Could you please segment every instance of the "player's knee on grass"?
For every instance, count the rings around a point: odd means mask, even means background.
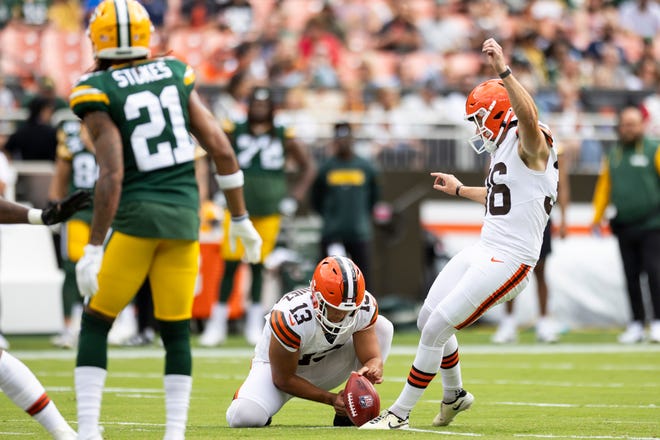
[[[238,398],[233,400],[226,413],[226,418],[227,422],[231,428],[258,427],[263,427],[267,425],[270,417],[268,413],[259,405],[251,400]]]

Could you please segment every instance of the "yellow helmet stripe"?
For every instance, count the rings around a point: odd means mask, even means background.
[[[130,47],[130,19],[128,7],[126,0],[114,0],[115,11],[117,20],[118,47]]]

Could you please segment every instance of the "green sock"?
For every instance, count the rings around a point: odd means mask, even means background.
[[[257,263],[259,264],[251,264],[252,277],[251,292],[251,296],[253,304],[259,304],[261,300],[263,280],[263,264]]]
[[[78,350],[76,364],[77,367],[86,366],[92,366],[107,369],[107,336],[112,324],[104,319],[89,314],[85,311],[82,316],[80,336],[79,335]]]
[[[160,332],[166,353],[165,362],[165,375],[173,374],[190,376],[192,371],[192,358],[190,342],[190,320],[186,319],[181,321],[166,321],[158,320],[160,327]]]
[[[224,272],[221,282],[220,289],[220,294],[219,303],[227,303],[233,289],[235,276],[237,270],[240,263],[239,261],[225,261],[225,265]]]

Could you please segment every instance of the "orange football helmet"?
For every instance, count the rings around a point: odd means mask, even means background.
[[[468,140],[471,147],[479,154],[485,151],[491,153],[496,150],[504,132],[515,116],[506,90],[503,83],[500,79],[493,79],[484,82],[475,87],[470,93],[466,101],[466,112],[465,119],[475,123],[477,127],[477,133]]]
[[[141,58],[149,55],[150,38],[153,28],[149,15],[143,6],[135,0],[104,0],[96,8],[90,19],[87,33],[92,42],[95,57],[99,59],[128,59]]]
[[[325,331],[335,334],[341,334],[350,329],[356,318],[356,312],[363,302],[365,293],[365,280],[361,271],[353,261],[343,256],[331,256],[323,259],[316,267],[310,285],[311,291],[314,298],[314,303],[317,319]],[[348,312],[341,322],[332,322],[327,317],[328,307],[341,311]]]

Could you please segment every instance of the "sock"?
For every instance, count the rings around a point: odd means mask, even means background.
[[[234,285],[234,281],[235,277],[240,261],[234,261],[226,260],[224,270],[220,284],[219,303],[227,303],[232,292]]]
[[[106,369],[90,366],[75,367],[74,373],[75,387],[77,403],[78,425],[78,433],[80,438],[94,437],[98,434],[101,405],[103,389],[107,373]]]
[[[190,376],[192,372],[192,357],[190,343],[190,319],[178,321],[167,321],[159,320],[161,332],[161,336],[166,353],[165,358],[165,375],[183,375]]]
[[[13,403],[33,417],[47,430],[52,433],[57,428],[68,425],[54,404],[47,395],[43,386],[29,368],[19,360],[6,351],[0,351],[0,388]]]
[[[388,409],[400,418],[405,419],[409,414],[437,373],[439,369],[440,363],[442,356],[442,347],[432,347],[426,346],[420,343],[417,350],[417,354],[410,371],[404,388],[395,403]]]
[[[168,374],[164,378],[166,409],[166,428],[164,440],[184,440],[185,434],[192,384],[192,377],[188,375]]]
[[[403,390],[390,410],[401,418],[406,418],[440,368],[443,356],[445,344],[449,341],[456,331],[440,309],[436,308],[427,319],[422,329],[415,359],[406,383]]]
[[[446,402],[451,402],[456,399],[456,395],[462,391],[462,380],[458,348],[458,344],[456,336],[452,335],[445,345],[443,351],[443,356],[441,366],[441,375],[443,387],[443,400]]]
[[[263,281],[263,274],[264,266],[260,263],[255,264],[251,264],[251,273],[252,277],[251,286],[251,297],[253,304],[259,304],[261,300]]]
[[[87,313],[83,313],[81,323],[81,329],[79,337],[78,350],[76,363],[76,367],[91,366],[106,370],[107,366],[107,338],[112,324],[99,317],[91,315]]]

